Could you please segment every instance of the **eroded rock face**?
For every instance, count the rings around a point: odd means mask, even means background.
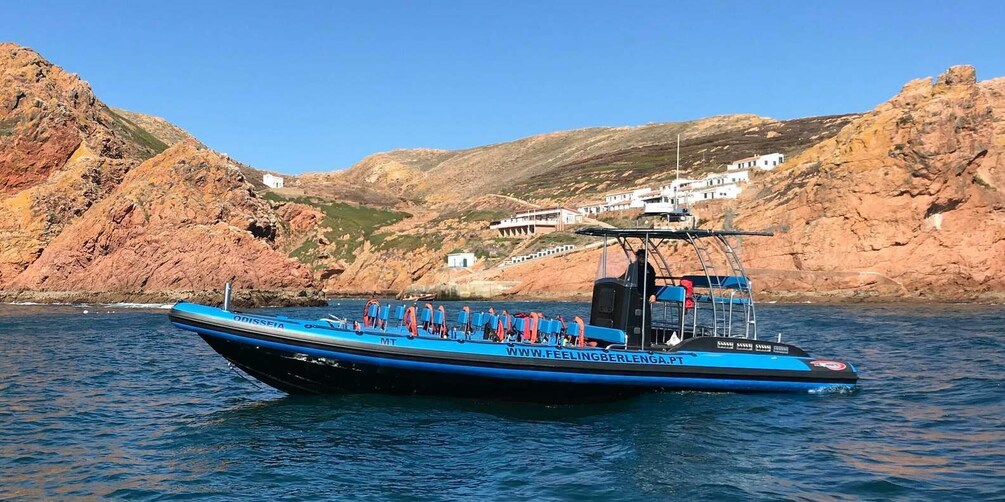
[[[977,83],[972,66],[950,68],[933,83],[929,79],[910,81],[896,97],[852,122],[833,138],[808,149],[746,191],[739,204],[736,226],[747,229],[774,228],[775,238],[748,241],[745,248],[753,276],[768,290],[901,297],[977,297],[1005,290],[1005,156],[1005,78]]]
[[[34,51],[7,42],[0,45],[0,287],[4,287],[19,273],[40,255],[41,251],[67,224],[80,216],[94,203],[104,197],[117,185],[128,170],[159,151],[159,145],[138,142],[143,136],[138,129],[115,115],[96,98],[87,83],[51,64]]]
[[[324,214],[316,208],[304,204],[296,203],[286,203],[279,206],[276,210],[277,216],[289,225],[291,232],[304,232],[312,230],[318,227],[323,220]]]
[[[32,186],[47,179],[51,173],[63,167],[83,142],[94,156],[111,159],[141,159],[148,158],[159,151],[163,145],[149,145],[130,140],[129,133],[134,131],[95,97],[89,85],[74,74],[70,74],[49,62],[33,50],[3,42],[0,46],[0,194],[10,194]]]
[[[34,51],[12,44],[0,44],[0,288],[30,291],[93,291],[142,293],[162,291],[194,291],[220,287],[228,280],[237,286],[276,290],[309,287],[314,282],[308,269],[275,249],[282,247],[289,232],[317,223],[319,216],[308,210],[294,211],[283,221],[264,200],[258,199],[234,162],[207,150],[191,138],[166,151],[164,141],[134,123],[144,116],[112,111],[94,96],[88,83],[50,63]]]
[[[274,289],[305,288],[313,285],[309,269],[274,248],[280,229],[279,220],[267,203],[254,194],[236,166],[226,159],[191,142],[182,142],[133,169],[109,197],[96,204],[52,241],[41,254],[13,283],[15,287],[38,290],[153,291],[216,289],[229,280],[238,288]]]

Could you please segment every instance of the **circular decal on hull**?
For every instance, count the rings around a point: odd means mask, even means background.
[[[809,361],[812,366],[820,367],[835,371],[840,371],[846,369],[847,365],[844,363],[836,361],[822,360]]]

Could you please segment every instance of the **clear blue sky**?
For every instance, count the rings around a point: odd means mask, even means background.
[[[190,131],[211,147],[258,167],[291,173],[345,168],[372,152],[408,147],[465,148],[563,129],[685,120],[718,114],[749,113],[781,118],[864,111],[891,97],[911,78],[936,75],[953,64],[975,64],[980,79],[1005,75],[1005,2],[669,2],[534,2],[366,2],[143,1],[63,2],[33,0],[3,2],[0,14],[0,38],[30,46],[58,65],[83,76],[107,104],[164,117]]]

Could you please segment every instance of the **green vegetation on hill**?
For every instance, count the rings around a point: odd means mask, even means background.
[[[108,109],[116,123],[113,126],[123,132],[134,142],[152,150],[154,155],[161,153],[169,147],[163,142],[147,131],[130,120],[110,109]]]
[[[444,221],[456,219],[464,223],[477,222],[490,222],[503,219],[513,214],[509,211],[485,209],[458,211],[450,211],[441,214],[430,223],[439,223]]]
[[[278,202],[293,202],[308,205],[318,209],[325,215],[321,227],[325,229],[324,237],[331,243],[323,248],[331,257],[352,263],[356,251],[366,239],[373,237],[378,229],[392,224],[411,216],[409,213],[385,210],[334,202],[312,197],[294,197],[286,198],[272,192],[267,192],[262,196],[267,200]],[[312,263],[322,249],[314,239],[310,239],[292,252],[291,256],[305,263]]]
[[[409,234],[401,234],[393,235],[389,233],[378,233],[370,236],[369,240],[374,249],[381,250],[390,250],[392,249],[405,252],[415,251],[421,248],[432,250],[437,250],[441,248],[443,236],[436,234],[425,234],[421,235]]]

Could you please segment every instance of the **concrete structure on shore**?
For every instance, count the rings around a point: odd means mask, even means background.
[[[466,252],[459,253],[452,253],[447,255],[447,266],[453,268],[465,268],[473,266],[477,259],[474,253]]]
[[[501,265],[505,266],[548,256],[556,255],[568,252],[574,250],[577,246],[570,244],[564,244],[552,248],[540,250],[534,253],[512,257],[503,262]]]

